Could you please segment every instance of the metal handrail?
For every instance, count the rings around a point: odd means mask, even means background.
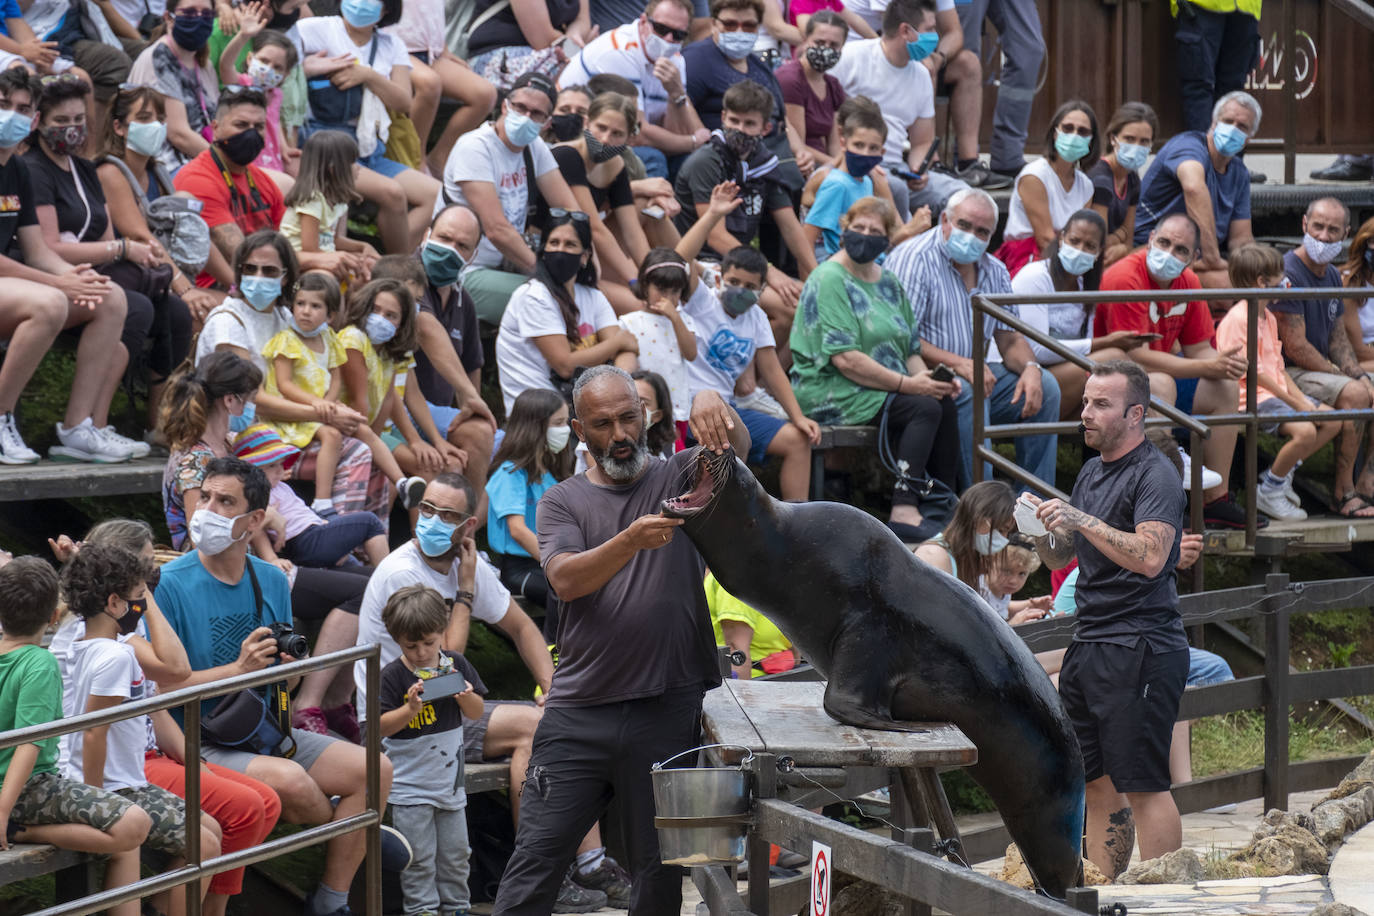
[[[381,916],[380,826],[380,750],[378,693],[380,665],[380,645],[374,644],[346,649],[318,657],[277,665],[263,670],[177,690],[103,710],[0,733],[0,749],[11,748],[181,706],[184,714],[185,760],[200,762],[200,705],[205,700],[362,660],[366,662],[365,739],[365,810],[353,816],[314,827],[254,847],[202,861],[200,847],[200,766],[185,766],[187,865],[163,874],[38,911],[34,916],[81,916],[179,886],[186,886],[186,916],[201,916],[200,881],[218,873],[317,844],[362,828],[367,832],[365,879],[367,916]]]

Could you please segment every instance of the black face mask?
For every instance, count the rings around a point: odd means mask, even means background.
[[[746,133],[739,129],[725,128],[723,132],[727,148],[742,162],[746,162],[756,151],[760,138]]]
[[[858,264],[866,264],[872,262],[887,249],[889,239],[885,236],[877,236],[864,234],[853,230],[845,230],[841,237],[841,243],[844,250],[849,257]]]
[[[582,133],[584,120],[582,114],[574,113],[555,114],[550,119],[550,130],[555,139],[560,142],[566,142],[574,139]]]
[[[840,56],[839,50],[834,48],[818,46],[814,46],[807,49],[806,58],[811,68],[819,72],[825,72],[832,68],[839,62]]]
[[[551,279],[560,285],[566,283],[577,275],[582,265],[582,254],[578,253],[562,251],[545,251],[542,256],[543,263]]]
[[[283,13],[275,11],[266,28],[284,32],[290,30],[296,23],[300,16],[300,8],[290,13]]]
[[[261,132],[256,129],[250,129],[223,140],[215,141],[217,145],[231,162],[241,167],[251,164],[264,149],[265,141]]]
[[[587,147],[588,154],[594,163],[600,164],[620,156],[625,147],[623,144],[614,146],[605,144],[599,140],[589,131],[584,131],[583,134]]]

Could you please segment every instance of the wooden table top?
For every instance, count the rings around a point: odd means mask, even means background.
[[[825,682],[744,681],[727,679],[721,688],[706,692],[703,711],[704,742],[744,746],[754,751],[793,757],[797,766],[833,766],[921,767],[970,765],[977,762],[977,748],[956,726],[946,723],[922,723],[923,730],[915,732],[886,731],[845,726],[828,717],[822,706]],[[730,764],[738,763],[745,754],[740,748],[719,748],[712,753]]]

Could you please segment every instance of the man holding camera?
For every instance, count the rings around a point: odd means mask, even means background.
[[[161,684],[164,689],[210,683],[264,669],[276,659],[294,660],[285,650],[301,648],[292,644],[290,591],[286,577],[277,567],[248,555],[249,538],[262,527],[270,492],[263,470],[234,458],[216,458],[209,463],[201,487],[201,501],[188,526],[197,549],[164,565],[155,594],[157,603],[186,648],[193,671],[181,684]],[[362,747],[329,736],[294,728],[273,753],[254,753],[203,742],[201,758],[269,785],[280,796],[283,822],[319,824],[360,814],[365,808],[365,753]],[[349,886],[365,854],[365,832],[355,831],[329,841],[321,883],[307,901],[306,916],[345,916]],[[393,769],[384,755],[381,759],[381,807],[389,794]],[[220,700],[202,703],[202,719],[208,718]],[[330,796],[339,796],[338,805],[331,805]]]

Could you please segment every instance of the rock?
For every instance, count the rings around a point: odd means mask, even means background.
[[[1154,859],[1138,863],[1116,878],[1115,884],[1184,884],[1191,885],[1203,878],[1203,865],[1194,850],[1184,847]]]
[[[1313,807],[1314,834],[1332,850],[1348,835],[1368,823],[1374,815],[1374,785],[1368,785],[1345,797],[1323,800]]]
[[[1327,847],[1309,830],[1291,822],[1282,824],[1276,828],[1263,827],[1256,831],[1255,837],[1245,849],[1234,855],[1231,859],[1250,862],[1271,875],[1314,874],[1327,874],[1329,862]],[[1311,817],[1303,817],[1306,821],[1311,822]],[[1268,828],[1270,833],[1261,833]]]
[[[1311,911],[1310,916],[1366,916],[1365,912],[1344,904],[1335,902],[1330,902],[1321,904]]]
[[[1034,890],[1032,878],[1016,845],[1012,843],[1007,848],[1002,869],[996,878],[1017,887],[1026,890]],[[1093,886],[1108,885],[1113,882],[1090,861],[1084,858],[1084,886]]]
[[[903,916],[905,909],[902,899],[869,882],[857,881],[835,893],[832,902],[831,911],[837,916]]]
[[[1374,787],[1374,752],[1371,752],[1366,758],[1351,771],[1334,790],[1325,797],[1323,801],[1339,799],[1355,794],[1366,788]]]

